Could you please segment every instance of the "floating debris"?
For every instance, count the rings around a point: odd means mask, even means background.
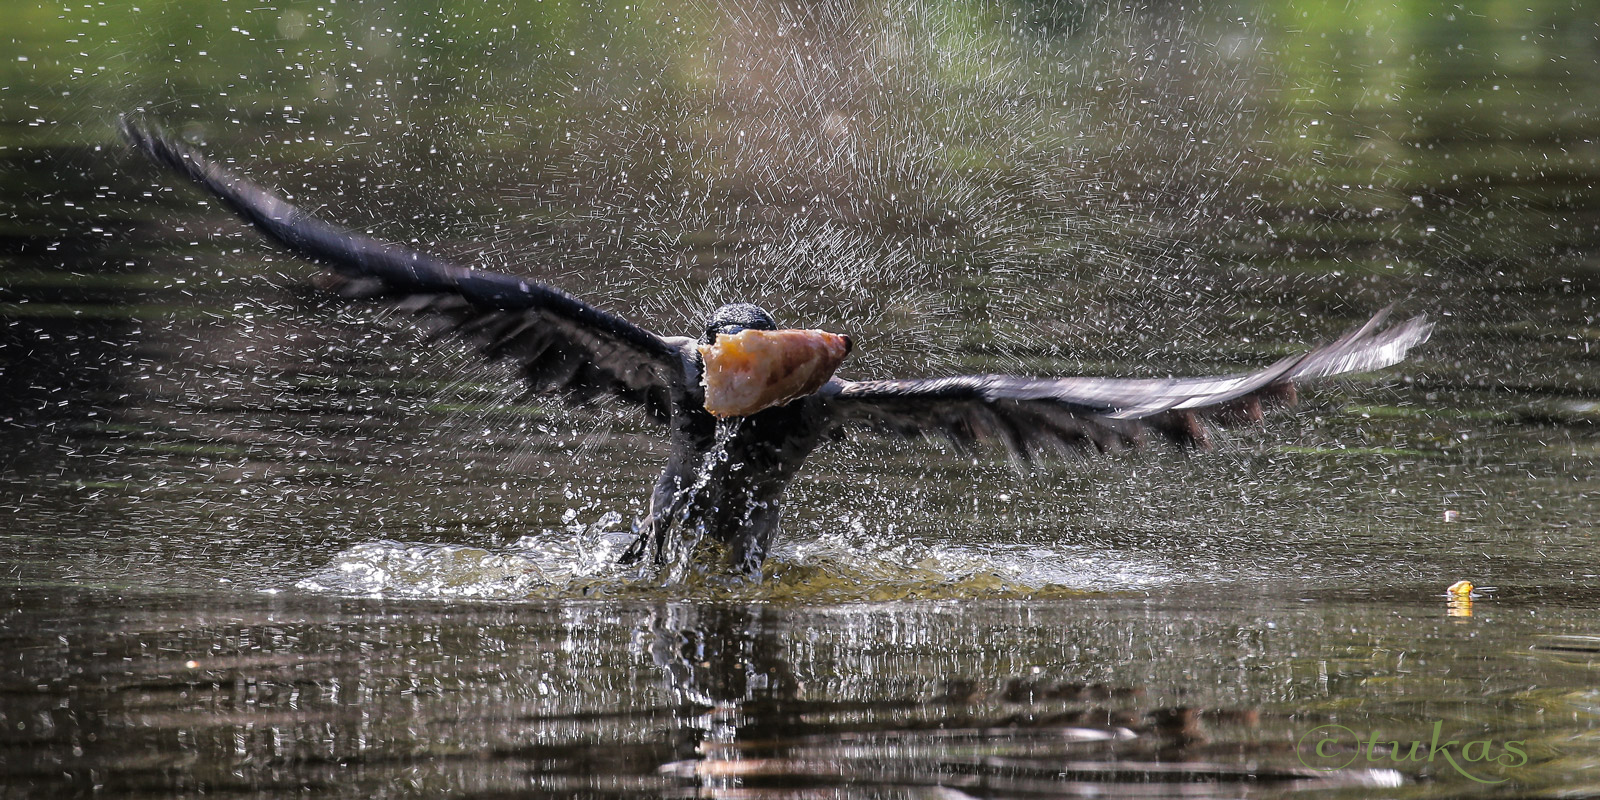
[[[1473,613],[1472,608],[1475,585],[1469,581],[1463,579],[1454,583],[1447,588],[1447,615],[1454,617],[1471,617]]]

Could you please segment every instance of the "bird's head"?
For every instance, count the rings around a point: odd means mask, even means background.
[[[707,322],[700,343],[706,345],[714,345],[719,334],[732,335],[748,329],[763,330],[777,330],[777,325],[769,313],[758,306],[748,303],[733,303],[720,306]]]

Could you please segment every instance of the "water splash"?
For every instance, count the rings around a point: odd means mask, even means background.
[[[381,541],[358,544],[336,555],[328,564],[295,584],[296,588],[314,593],[415,598],[510,600],[542,596],[583,595],[592,583],[617,573],[616,563],[632,534],[604,532],[622,520],[615,512],[604,515],[594,525],[574,525],[527,536],[502,549],[457,545]]]
[[[300,590],[320,594],[450,600],[473,599],[500,601],[606,596],[647,598],[694,597],[738,601],[846,602],[979,597],[1067,597],[1110,592],[1152,590],[1177,582],[1181,577],[1158,562],[1073,545],[976,547],[944,543],[902,543],[889,547],[853,532],[832,533],[800,542],[782,542],[774,549],[760,576],[730,576],[719,563],[686,562],[666,581],[648,579],[647,570],[615,563],[635,534],[615,529],[621,518],[610,512],[592,525],[573,525],[526,536],[504,548],[382,541],[358,544],[337,554],[328,564],[294,584]]]

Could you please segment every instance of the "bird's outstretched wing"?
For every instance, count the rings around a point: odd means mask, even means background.
[[[203,186],[266,235],[301,256],[323,263],[338,276],[331,289],[351,298],[389,298],[397,308],[437,320],[479,344],[488,358],[514,358],[532,390],[582,403],[605,393],[641,403],[653,418],[664,421],[670,414],[670,387],[684,379],[681,346],[613,314],[587,304],[555,288],[516,277],[462,267],[316,219],[272,192],[232,173],[182,143],[124,118],[121,133],[150,158]]]
[[[835,420],[907,435],[941,435],[961,445],[984,439],[1000,441],[1014,457],[1025,461],[1041,452],[1119,449],[1136,444],[1152,432],[1181,445],[1202,446],[1206,443],[1204,423],[1241,423],[1260,419],[1264,407],[1294,402],[1297,383],[1340,374],[1376,370],[1402,361],[1410,348],[1426,341],[1433,327],[1423,315],[1383,329],[1390,309],[1384,309],[1361,327],[1304,355],[1288,357],[1258,372],[1225,376],[1163,379],[1035,378],[1006,375],[975,375],[917,380],[833,381],[822,391]]]

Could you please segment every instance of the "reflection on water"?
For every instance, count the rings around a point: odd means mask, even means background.
[[[28,655],[5,679],[0,746],[10,780],[25,779],[43,795],[58,791],[268,793],[302,787],[393,797],[443,787],[468,794],[713,795],[832,787],[845,796],[914,796],[937,785],[975,796],[1192,794],[1217,797],[1330,787],[1394,787],[1409,779],[1448,781],[1445,765],[1366,758],[1341,771],[1310,768],[1294,752],[1300,735],[1330,722],[1399,739],[1422,737],[1436,719],[1452,737],[1514,736],[1545,760],[1571,749],[1539,731],[1547,715],[1587,714],[1588,693],[1555,694],[1538,687],[1582,678],[1593,662],[1546,659],[1514,644],[1573,617],[1536,622],[1513,606],[1477,628],[1449,620],[1427,603],[1376,600],[1363,612],[1321,604],[1241,606],[1218,594],[1197,596],[1183,619],[1144,599],[860,605],[823,608],[761,604],[567,602],[553,605],[199,597],[121,599],[104,593],[12,591],[5,608],[40,623],[36,632],[6,634],[7,652]],[[1421,696],[1428,706],[1395,719],[1406,698]],[[1407,621],[1407,631],[1378,632],[1393,618]]]
[[[274,6],[176,0],[136,11],[0,3],[13,28],[0,46],[0,711],[0,795],[915,796],[1443,796],[1600,795],[1595,659],[1600,369],[1595,354],[1600,94],[1592,8],[1555,2],[1470,10],[1416,4],[1247,2],[1203,9],[1025,2],[366,3]],[[859,344],[846,378],[996,371],[1149,375],[1261,365],[1397,301],[1440,322],[1433,341],[1406,366],[1309,392],[1301,406],[1198,455],[1155,452],[1014,471],[998,459],[861,435],[819,450],[795,485],[764,581],[695,574],[676,587],[644,586],[611,564],[662,458],[659,432],[617,408],[578,411],[521,396],[504,371],[415,331],[305,291],[311,271],[122,150],[111,121],[136,107],[329,217],[468,262],[546,280],[670,333],[732,298],[767,304],[784,323],[849,332]],[[1368,742],[1426,742],[1435,734],[1527,751],[1468,775],[1438,758],[1400,762]],[[1307,765],[1296,745],[1318,726],[1343,726],[1342,772]],[[1445,589],[1462,578],[1484,587],[1466,606]]]
[[[63,793],[265,795],[304,790],[388,797],[434,791],[599,796],[724,795],[828,789],[842,796],[916,796],[943,786],[955,796],[1246,795],[1347,787],[1355,798],[1382,786],[1455,795],[1478,787],[1443,762],[1367,757],[1341,741],[1336,752],[1358,758],[1340,770],[1302,759],[1296,744],[1318,726],[1334,725],[1395,740],[1427,740],[1435,722],[1450,738],[1519,742],[1539,765],[1521,771],[1470,765],[1483,780],[1593,780],[1593,756],[1559,727],[1594,717],[1594,693],[1581,687],[1596,663],[1581,637],[1546,636],[1592,614],[1593,605],[1552,615],[1513,601],[1468,622],[1449,619],[1431,601],[1375,600],[1363,605],[1273,603],[1222,592],[1154,602],[1144,599],[810,606],[758,604],[584,602],[499,604],[174,595],[137,597],[71,590],[10,590],[5,597],[4,649],[14,661],[0,684],[0,757],[8,783],[44,797]]]

